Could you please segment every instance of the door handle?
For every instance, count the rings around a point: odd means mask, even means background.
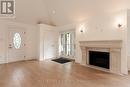
[[[7,47],[11,49],[13,47]]]
[[[10,43],[8,48],[10,48],[11,50],[12,46]]]

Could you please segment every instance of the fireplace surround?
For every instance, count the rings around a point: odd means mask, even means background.
[[[90,64],[89,57],[89,52],[92,51],[105,52],[109,52],[109,68],[105,71],[108,71],[114,73],[121,74],[121,52],[122,44],[122,40],[105,40],[107,41],[103,40],[105,41],[80,41],[80,45],[82,53],[82,62],[81,64],[86,66],[94,68],[95,67],[90,66],[93,64]],[[99,65],[99,68],[100,70],[106,70],[102,68],[103,69],[101,69]],[[96,69],[98,68],[97,66]]]

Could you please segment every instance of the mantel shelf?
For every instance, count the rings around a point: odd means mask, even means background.
[[[80,41],[80,46],[83,47],[94,47],[107,48],[122,48],[122,40],[100,40],[102,41],[98,40],[100,41]]]

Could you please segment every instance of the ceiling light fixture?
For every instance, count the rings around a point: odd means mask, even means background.
[[[55,14],[57,12],[54,10],[53,9],[52,14]]]

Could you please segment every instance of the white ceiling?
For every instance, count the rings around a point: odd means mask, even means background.
[[[58,26],[68,24],[85,20],[90,17],[94,15],[100,15],[106,13],[115,12],[113,11],[118,11],[118,10],[126,8],[126,1],[124,0],[16,0],[16,20],[19,21],[26,23],[35,24],[39,21],[42,21],[44,23],[58,25]]]
[[[77,22],[85,20],[93,15],[101,15],[102,13],[106,13],[116,11],[122,9],[124,9],[126,5],[124,4],[126,4],[125,0],[46,0],[49,12],[49,16],[50,15],[53,22],[57,25],[64,25],[70,23]],[[52,10],[56,10],[56,15],[52,14]]]
[[[16,15],[15,13],[16,16],[14,20],[14,21],[18,21],[29,24],[35,24],[39,21],[43,21],[41,22],[48,24],[50,23],[50,18],[48,14],[48,9],[47,11],[46,5],[44,1],[45,0],[15,0],[16,4],[15,3],[16,7]],[[12,18],[11,20],[13,20]]]

